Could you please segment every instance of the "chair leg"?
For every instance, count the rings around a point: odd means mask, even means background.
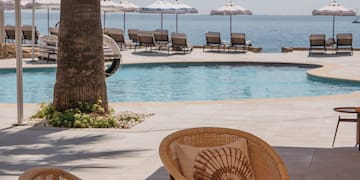
[[[340,116],[339,116],[336,128],[333,140],[332,145],[332,146],[334,149],[334,145],[337,134],[340,121]]]

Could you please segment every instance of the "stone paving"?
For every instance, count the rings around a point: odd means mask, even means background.
[[[16,179],[21,172],[32,167],[48,165],[60,167],[84,179],[153,179],[158,180],[167,179],[167,174],[162,165],[158,155],[158,147],[162,139],[171,132],[185,128],[205,126],[212,126],[234,128],[244,130],[259,136],[275,148],[287,165],[292,180],[345,180],[359,179],[360,173],[360,153],[355,147],[355,123],[341,123],[334,149],[331,145],[338,116],[332,109],[339,106],[359,106],[360,92],[355,92],[350,94],[327,96],[271,99],[260,99],[221,101],[149,103],[114,103],[110,105],[117,111],[129,111],[156,114],[132,129],[69,129],[47,128],[34,128],[26,126],[12,127],[11,125],[16,122],[16,104],[0,104],[0,180]],[[124,63],[185,62],[231,62],[235,61],[248,62],[267,62],[313,64],[324,66],[310,71],[311,75],[333,78],[353,80],[360,80],[360,71],[358,71],[360,65],[359,56],[356,52],[353,56],[309,57],[306,52],[262,54],[204,53],[199,49],[191,54],[185,55],[178,54],[133,52],[127,51],[123,52]],[[24,63],[24,67],[52,67],[56,64],[37,63],[33,64],[26,59]],[[29,117],[37,109],[37,104],[25,104],[25,117]],[[16,60],[0,60],[0,67],[13,68]]]

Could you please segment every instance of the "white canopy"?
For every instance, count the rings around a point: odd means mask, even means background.
[[[143,13],[149,13],[166,14],[175,14],[175,10],[173,4],[165,0],[156,0],[155,2],[143,8],[141,8],[140,12]]]
[[[323,7],[318,9],[313,10],[312,14],[315,15],[322,15],[339,16],[355,16],[356,14],[356,12],[352,10],[348,9],[344,7],[340,4],[334,1],[326,6]]]
[[[173,5],[174,9],[176,9],[176,11],[183,11],[183,13],[198,13],[198,10],[197,9],[190,6],[178,0],[176,0]]]
[[[213,15],[252,15],[252,12],[249,10],[245,8],[235,4],[235,3],[231,1],[227,3],[224,6],[217,9],[213,9],[210,14]]]
[[[215,9],[211,10],[210,15],[228,15],[230,18],[230,36],[232,32],[232,16],[235,15],[252,15],[252,12],[249,10],[245,8],[238,5],[231,1],[230,1],[224,5],[224,6],[217,9]]]
[[[116,6],[118,6],[122,12],[138,12],[140,11],[140,7],[136,5],[135,4],[128,1],[128,0],[125,0],[121,1],[117,3],[116,2]]]

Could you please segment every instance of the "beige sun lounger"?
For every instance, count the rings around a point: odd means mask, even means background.
[[[337,54],[340,50],[341,51],[345,50],[350,51],[351,55],[353,52],[353,41],[352,34],[350,33],[340,33],[336,35],[336,52]]]
[[[221,38],[220,32],[208,32],[205,34],[206,40],[206,45],[203,46],[203,51],[205,51],[205,48],[210,47],[212,50],[215,46],[220,52],[220,48],[223,48],[225,51],[225,45],[222,43]]]
[[[121,49],[125,48],[125,42],[124,33],[122,29],[114,28],[107,28],[104,30],[104,34],[108,35],[109,36],[113,39],[114,39],[117,44],[118,42],[118,46],[119,45]]]
[[[134,43],[138,43],[138,36],[139,30],[137,29],[128,29],[128,33],[129,39],[133,41]]]
[[[50,27],[49,29],[50,35],[54,35],[58,36],[59,32],[59,28],[55,27]]]
[[[310,41],[310,43],[309,54],[313,53],[314,50],[322,50],[325,54],[326,52],[326,38],[325,34],[311,34],[309,39]]]
[[[7,42],[14,42],[15,40],[15,26],[10,25],[6,25],[5,28],[5,35],[6,33],[5,40]]]
[[[166,44],[166,46],[169,42],[169,37],[168,30],[164,29],[160,30],[162,29],[156,29],[154,32],[154,38],[156,43],[159,44]]]
[[[231,40],[229,48],[228,46],[229,51],[231,49],[235,50],[235,51],[239,49],[244,51],[245,53],[246,51],[246,41],[245,34],[243,33],[231,33]]]
[[[22,26],[23,42],[25,45],[26,41],[30,41],[31,43],[32,39],[32,26],[30,25],[24,25]],[[38,42],[38,41],[40,34],[38,30],[37,32],[37,27],[35,25],[35,44],[39,43]]]
[[[146,50],[146,52],[149,47],[150,51],[152,51],[152,47],[157,47],[157,46],[154,39],[153,31],[139,31],[137,35],[138,40],[138,44],[136,45],[135,46],[135,52],[137,48],[141,47],[145,47]]]
[[[193,48],[193,46],[192,45],[188,43],[186,34],[182,33],[172,33],[171,36],[171,46],[169,46],[168,51],[169,53],[170,48],[174,51],[183,51],[184,53],[188,52],[188,53],[192,52]]]

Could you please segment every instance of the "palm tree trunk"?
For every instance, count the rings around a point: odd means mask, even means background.
[[[108,106],[106,88],[103,54],[103,35],[101,25],[100,0],[61,0],[60,21],[58,52],[56,82],[54,90],[54,95],[53,104],[58,111],[63,111],[72,108],[78,107],[78,102],[85,102],[89,104],[95,104],[99,99],[102,100],[103,107],[107,110]]]

